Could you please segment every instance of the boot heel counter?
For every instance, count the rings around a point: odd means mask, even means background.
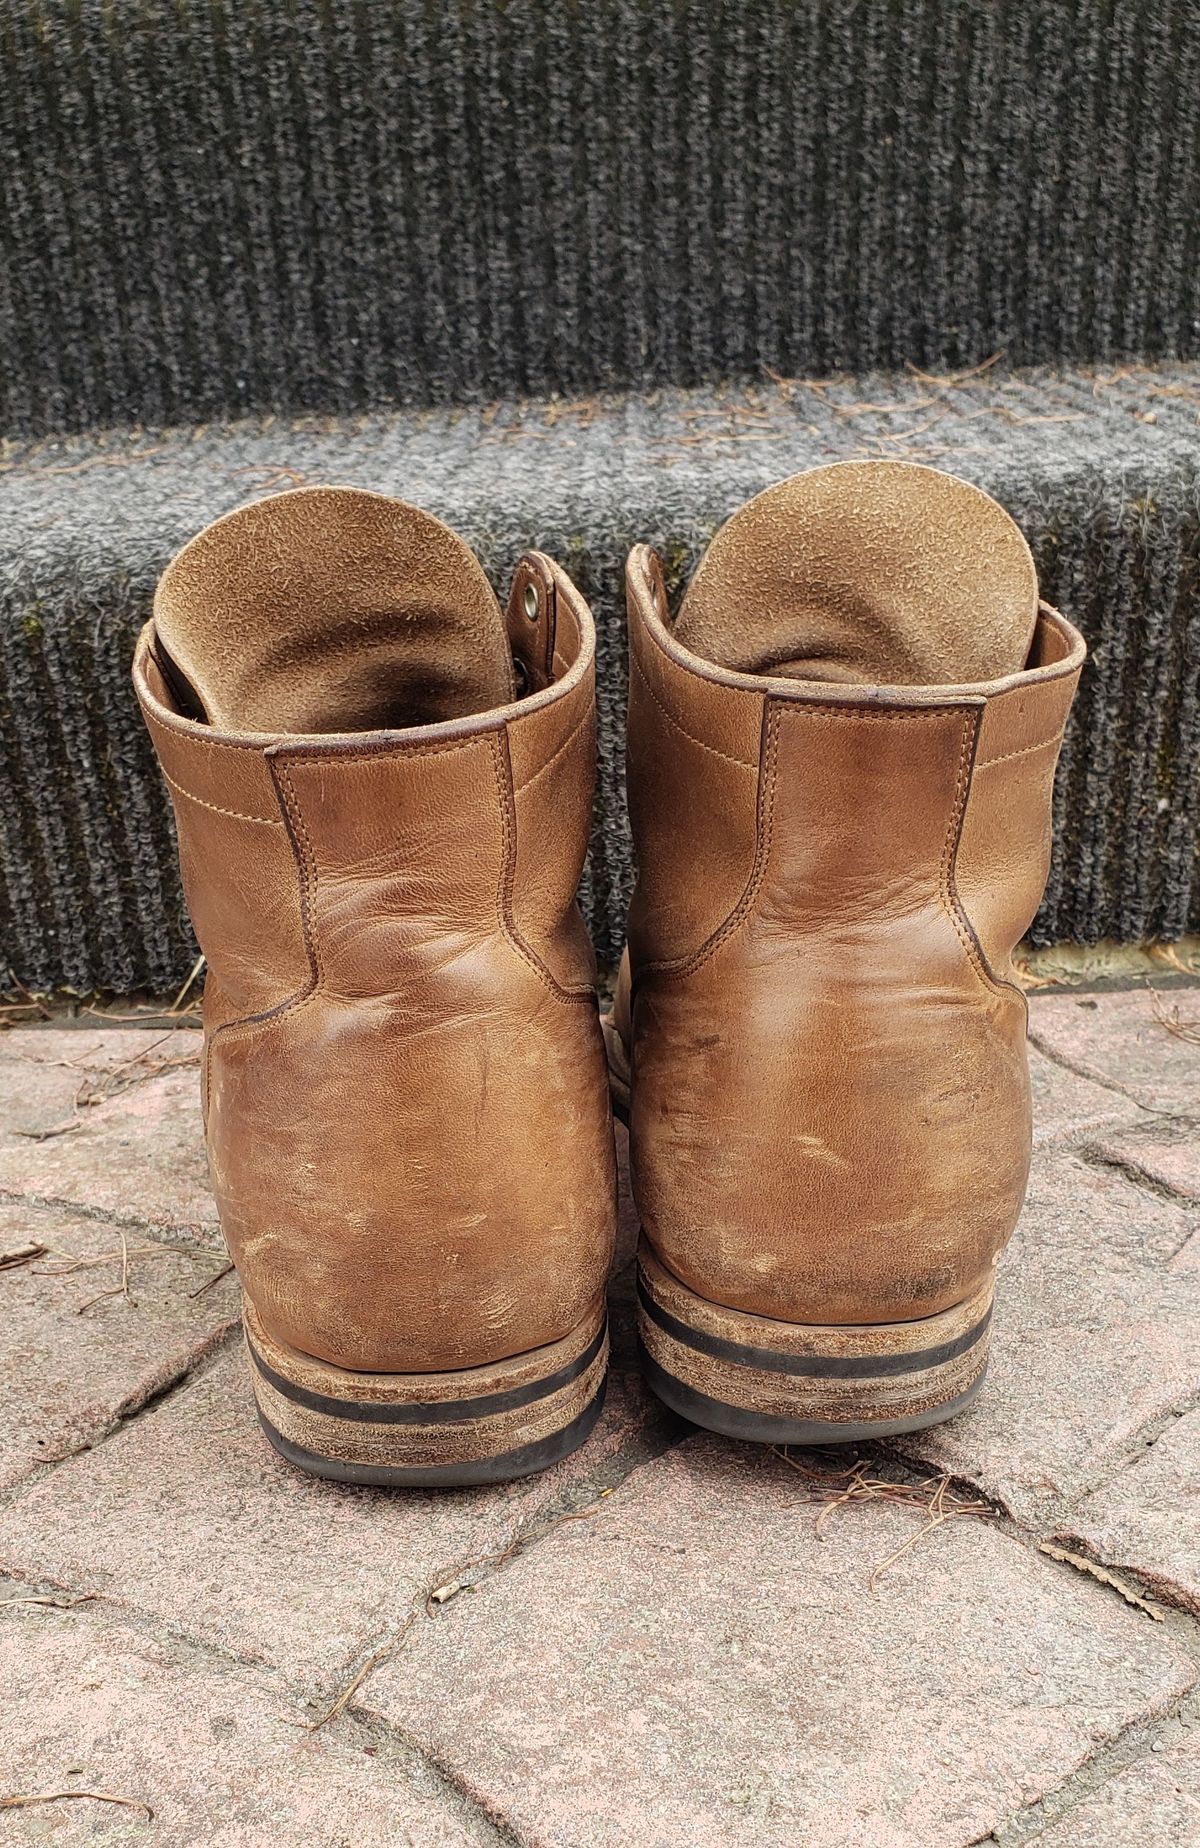
[[[229,1020],[270,1011],[307,986],[312,976],[303,923],[300,871],[284,813],[262,742],[218,737],[171,710],[169,692],[153,654],[153,625],[148,625],[139,641],[133,668],[134,688],[172,802],[184,892],[192,925],[209,967],[208,987],[220,989],[219,1008],[210,995],[205,1017]]]
[[[593,1013],[561,1006],[529,972],[522,1005],[511,1012],[513,958],[497,938],[478,957],[447,972],[408,1010],[386,999],[345,1005],[314,997],[266,1021],[239,1023],[215,1034],[210,1047],[209,1154],[222,1225],[244,1286],[271,1334],[302,1352],[352,1370],[409,1372],[481,1365],[561,1339],[603,1296],[611,1259],[615,1220],[615,1173],[598,1023]]]
[[[633,1128],[639,1202],[648,1232],[673,1271],[711,1297],[750,1312],[836,1321],[881,1321],[937,1314],[981,1283],[1016,1225],[1027,1173],[1030,1131],[1023,995],[991,974],[958,903],[953,876],[983,701],[885,707],[785,697],[768,702],[755,875],[738,912],[687,967],[640,971],[636,997]]]

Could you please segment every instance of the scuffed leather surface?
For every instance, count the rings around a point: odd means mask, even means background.
[[[948,897],[948,875],[977,713],[956,707],[888,713],[778,701],[771,704],[760,797],[760,862],[750,891],[711,950],[678,970],[649,968],[637,976],[633,1056],[634,1172],[643,1225],[667,1266],[698,1293],[736,1308],[784,1319],[873,1322],[931,1314],[958,1301],[980,1281],[1013,1227],[1025,1184],[1029,1137],[1023,999],[980,975]]]
[[[1054,758],[1082,658],[1082,640],[1058,615],[1043,609],[1029,667],[988,684],[879,689],[746,676],[691,656],[655,610],[647,554],[630,558],[631,654],[656,654],[671,691],[671,716],[649,699],[631,706],[630,760],[645,791],[632,812],[641,875],[617,1020],[631,1021],[633,1182],[644,1228],[667,1267],[699,1295],[748,1312],[794,1321],[872,1323],[931,1315],[963,1299],[986,1278],[1018,1219],[1027,1173],[1031,1132],[1023,996],[1008,979],[1010,953],[1036,906],[1045,874]],[[681,724],[698,744],[725,749],[721,689],[733,704],[756,689],[764,719],[756,773],[743,787],[738,818],[724,758],[688,747],[686,780],[679,771]],[[740,884],[731,866],[720,921],[702,901],[659,902],[660,890],[709,882],[716,815],[720,839],[747,829],[754,848]]]
[[[534,698],[472,717],[403,732],[238,738],[180,717],[152,660],[153,623],[140,643],[134,680],[173,792],[190,910],[211,969],[205,991],[207,1135],[213,1183],[226,1236],[243,1282],[270,1334],[303,1352],[354,1370],[408,1372],[482,1366],[562,1338],[591,1312],[604,1289],[614,1241],[615,1183],[610,1117],[591,950],[572,901],[588,833],[594,758],[594,633],[586,607],[551,561],[540,560],[569,609],[560,679]],[[524,789],[514,794],[513,761],[521,762]]]

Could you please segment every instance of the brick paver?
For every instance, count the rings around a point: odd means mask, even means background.
[[[1149,1123],[1157,1127],[1140,1127],[1112,1136],[1105,1136],[1095,1145],[1102,1158],[1124,1167],[1136,1178],[1174,1193],[1191,1202],[1200,1203],[1200,1127],[1189,1124],[1162,1124],[1160,1119],[1151,1118]]]
[[[1104,1563],[1132,1571],[1165,1598],[1200,1617],[1200,1413],[1200,1409],[1170,1421],[1152,1445],[1080,1504],[1071,1515],[1066,1531]]]
[[[165,1034],[161,1029],[22,1029],[0,1034],[0,1191],[74,1203],[150,1224],[210,1228],[210,1241],[219,1244],[199,1122],[199,1031],[185,1026]]]
[[[1022,1221],[998,1272],[991,1367],[980,1400],[958,1419],[902,1441],[907,1452],[978,1484],[1028,1524],[1043,1523],[1136,1451],[1141,1430],[1200,1393],[1200,1292],[1195,1274],[1172,1265],[1196,1230],[1195,1211],[1134,1186],[1123,1174],[1059,1153],[1037,1164]]]
[[[212,1252],[173,1251],[154,1239],[69,1210],[0,1202],[0,1260],[7,1254],[11,1264],[0,1272],[0,1300],[3,1306],[3,1360],[0,1366],[4,1412],[0,1424],[0,1488],[16,1481],[33,1469],[85,1446],[188,1371],[232,1325],[239,1313],[233,1279],[220,1279],[221,1258]],[[128,1255],[128,1294],[100,1294],[120,1290],[124,1256]],[[23,1253],[42,1246],[44,1255],[21,1262]]]
[[[363,1695],[368,1706],[429,1749],[486,1803],[504,1812],[523,1841],[561,1848],[654,1848],[861,1844],[863,1848],[934,1848],[971,1842],[1070,1774],[1101,1741],[1166,1708],[1192,1683],[1196,1670],[1168,1636],[1096,1587],[1069,1578],[988,1522],[968,1516],[901,1558],[870,1591],[871,1570],[919,1528],[921,1515],[873,1505],[836,1513],[821,1541],[799,1477],[772,1453],[697,1437],[636,1473],[598,1512],[517,1561],[471,1600],[421,1628],[408,1654],[382,1667]]]
[[[1120,1772],[1037,1839],[1038,1848],[1200,1848],[1200,1731],[1193,1730],[1189,1735],[1143,1757]]]
[[[495,1842],[495,1831],[452,1797],[426,1765],[394,1742],[352,1733],[311,1735],[282,1690],[213,1661],[202,1662],[169,1641],[132,1634],[83,1607],[70,1611],[7,1609],[0,1632],[0,1797],[92,1788],[146,1806],[153,1812],[82,1798],[0,1811],[0,1841],[13,1847],[50,1842],[61,1848],[98,1844],[135,1844],[142,1848],[459,1848]]]
[[[1200,1109],[1200,1050],[1193,1035],[1200,1027],[1185,1024],[1200,1020],[1200,996],[1194,987],[1153,989],[1140,985],[1127,991],[1086,996],[1070,994],[1039,995],[1030,1001],[1030,1029],[1035,1045],[1084,1074],[1130,1090],[1142,1103],[1165,1111],[1188,1113]],[[1189,1038],[1169,1029],[1182,1025]]]
[[[257,1428],[240,1344],[151,1416],[137,1420],[95,1452],[67,1463],[0,1513],[0,1570],[105,1594],[107,1599],[244,1659],[277,1665],[317,1697],[344,1678],[349,1666],[403,1618],[419,1590],[451,1580],[462,1566],[502,1551],[518,1530],[596,1492],[618,1471],[621,1449],[643,1445],[642,1391],[635,1378],[614,1378],[600,1426],[582,1452],[542,1476],[485,1490],[401,1493],[324,1484],[278,1458]]]
[[[1138,1122],[1143,1117],[1136,1103],[1113,1089],[1081,1076],[1031,1047],[1029,1060],[1034,1119],[1034,1147],[1039,1150],[1073,1142],[1089,1134],[1118,1131],[1125,1125]]]
[[[150,1802],[156,1819],[86,1800],[0,1814],[0,1841],[281,1844],[526,1842],[531,1847],[962,1848],[992,1831],[1019,1840],[1028,1804],[1051,1795],[1047,1848],[1186,1848],[1200,1795],[1179,1726],[1199,1658],[1200,1185],[1196,1165],[1200,1049],[1162,1024],[1164,1006],[1190,1019],[1195,990],[1142,992],[1032,997],[1035,1160],[1027,1211],[1000,1273],[993,1371],[973,1411],[905,1446],[910,1462],[976,1482],[1017,1521],[966,1517],[928,1534],[870,1587],[872,1568],[920,1529],[920,1514],[879,1503],[836,1511],[819,1541],[803,1478],[772,1454],[695,1435],[646,1396],[635,1375],[630,1264],[637,1219],[624,1185],[610,1407],[583,1453],[533,1482],[440,1495],[359,1490],[318,1483],[283,1465],[258,1433],[236,1332],[234,1279],[193,1294],[224,1258],[203,1167],[193,1030],[27,1030],[0,1035],[0,1253],[38,1241],[46,1258],[1,1271],[0,1564],[17,1582],[98,1594],[69,1613],[0,1602],[0,1792],[88,1783]],[[1055,1535],[1178,1606],[1162,1626],[1032,1544]],[[455,1578],[475,1585],[424,1615],[316,1738],[302,1729],[435,1587]],[[131,1255],[129,1292],[82,1303],[119,1283],[122,1233]],[[1131,1726],[1146,1752],[1122,1769]]]

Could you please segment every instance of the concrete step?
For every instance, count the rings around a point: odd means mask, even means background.
[[[845,456],[899,456],[956,469],[996,494],[1026,530],[1048,595],[1085,629],[1092,651],[1059,772],[1054,862],[1035,940],[1176,937],[1200,925],[1197,776],[1200,765],[1200,494],[1196,444],[1200,366],[1061,372],[988,370],[950,384],[912,373],[569,401],[503,402],[486,408],[325,419],[262,419],[155,433],[143,430],[8,445],[0,474],[0,960],[25,982],[127,991],[144,984],[161,989],[184,976],[194,952],[183,917],[167,801],[127,683],[129,654],[163,562],[203,524],[251,496],[320,480],[361,484],[412,499],[450,521],[471,540],[498,585],[532,543],[557,555],[593,600],[600,631],[600,772],[595,837],[582,897],[601,954],[619,950],[632,872],[622,784],[625,656],[622,563],[632,542],[654,542],[678,586],[718,523],[750,494],[795,470]]]
[[[946,0],[624,0],[430,6],[427,0],[237,0],[8,0],[0,30],[0,431],[11,433],[299,411],[697,383],[770,365],[783,372],[977,362],[1001,346],[1020,365],[1200,354],[1200,11],[1177,0],[1011,0],[1005,5],[946,4]]]

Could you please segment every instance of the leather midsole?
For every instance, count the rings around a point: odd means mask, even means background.
[[[428,1471],[478,1465],[544,1444],[578,1422],[603,1388],[608,1362],[608,1335],[603,1306],[568,1337],[510,1362],[514,1385],[503,1386],[504,1362],[453,1374],[361,1375],[318,1362],[270,1340],[247,1300],[245,1330],[255,1396],[262,1419],[284,1442],[283,1448],[325,1460],[339,1472],[403,1470]],[[466,1388],[477,1381],[482,1390],[473,1394]],[[456,1396],[445,1396],[449,1382]]]
[[[332,1480],[391,1487],[451,1487],[507,1481],[533,1474],[551,1466],[580,1445],[594,1426],[604,1401],[604,1380],[599,1389],[575,1418],[547,1437],[503,1453],[455,1461],[400,1464],[336,1459],[302,1448],[277,1431],[260,1411],[260,1421],[271,1443],[289,1461],[313,1474]]]
[[[883,1362],[894,1353],[909,1362],[922,1353],[935,1355],[941,1348],[959,1346],[965,1337],[983,1335],[993,1296],[994,1278],[991,1273],[962,1300],[948,1308],[925,1317],[845,1324],[781,1319],[724,1305],[701,1295],[667,1268],[643,1233],[638,1248],[639,1275],[649,1299],[685,1324],[690,1333],[699,1333],[749,1349],[764,1351],[759,1364],[782,1371],[804,1371],[800,1364],[806,1356],[827,1360],[865,1357]]]
[[[638,1278],[639,1303],[646,1314],[666,1332],[701,1353],[719,1359],[790,1375],[810,1375],[828,1378],[876,1377],[918,1371],[953,1360],[983,1338],[991,1318],[991,1304],[976,1323],[949,1341],[919,1350],[852,1354],[809,1353],[796,1355],[716,1336],[703,1329],[689,1327],[653,1299],[640,1272]]]
[[[639,1335],[644,1350],[654,1365],[698,1395],[766,1416],[828,1424],[865,1424],[923,1417],[963,1397],[987,1366],[993,1283],[990,1278],[965,1301],[937,1315],[905,1322],[827,1326],[779,1321],[722,1306],[700,1297],[663,1267],[644,1238],[639,1249]]]
[[[283,1396],[313,1411],[365,1422],[422,1424],[449,1423],[517,1409],[531,1404],[570,1384],[586,1371],[600,1351],[606,1337],[606,1326],[602,1321],[590,1343],[577,1358],[547,1376],[512,1388],[452,1400],[374,1401],[339,1397],[314,1391],[285,1377],[267,1362],[252,1343],[248,1343],[251,1359],[260,1374]],[[422,1379],[427,1376],[407,1376]]]
[[[287,1383],[285,1390],[369,1406],[416,1403],[425,1407],[479,1399],[488,1395],[515,1391],[526,1385],[541,1385],[551,1376],[573,1365],[603,1330],[607,1309],[602,1297],[576,1327],[560,1339],[506,1359],[452,1371],[370,1372],[342,1367],[299,1350],[269,1333],[250,1295],[243,1294],[243,1315],[247,1340],[270,1369]]]

